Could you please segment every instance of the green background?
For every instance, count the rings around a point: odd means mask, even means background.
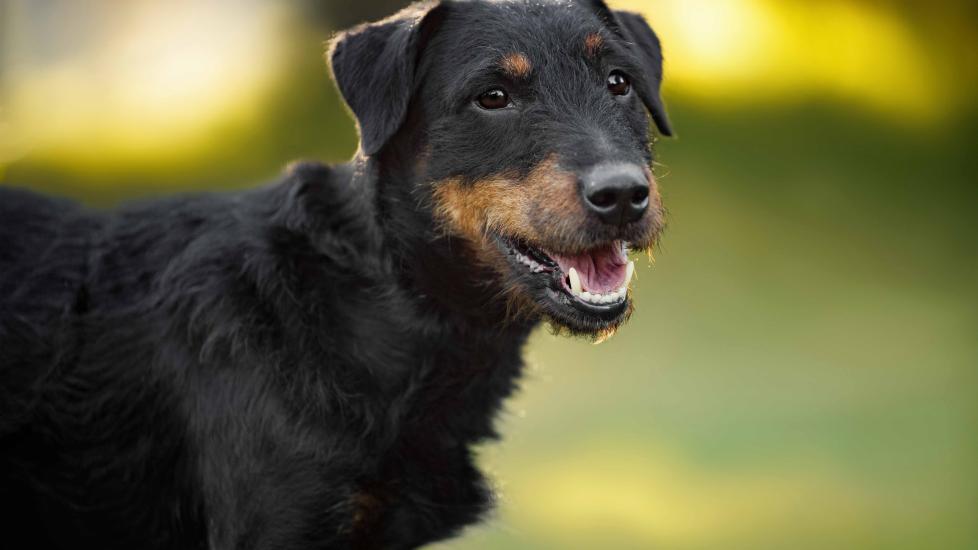
[[[772,76],[731,84],[705,69],[665,88],[677,138],[658,142],[658,169],[670,224],[654,265],[639,261],[634,320],[613,339],[600,345],[554,337],[542,328],[530,343],[525,387],[500,418],[505,441],[479,450],[500,494],[499,510],[489,522],[442,546],[455,549],[523,548],[978,549],[978,181],[978,103],[975,99],[976,10],[964,3],[850,2],[900,28],[927,65],[944,69],[929,74],[937,91],[926,103],[876,107],[871,93],[857,98],[821,82],[805,84],[809,56],[783,69],[803,83],[776,87]],[[334,28],[385,12],[398,2],[287,3],[280,31],[253,40],[275,41],[280,52],[276,77],[246,110],[192,131],[200,138],[191,145],[155,145],[134,152],[123,137],[104,137],[90,122],[80,137],[48,140],[36,128],[45,115],[18,98],[32,92],[29,75],[61,63],[87,63],[87,44],[117,28],[108,22],[109,3],[80,23],[65,14],[69,3],[0,2],[0,122],[0,181],[110,205],[123,199],[187,190],[242,188],[272,180],[288,161],[300,157],[342,162],[355,150],[356,135],[321,62],[322,42]],[[73,24],[97,29],[54,52],[23,29],[69,29]],[[151,124],[136,114],[127,128],[136,136],[155,132]],[[80,112],[93,107],[68,96],[58,112]],[[768,4],[717,0],[714,5],[759,10]],[[855,20],[855,33],[891,32]],[[879,51],[879,58],[900,63],[899,52]],[[869,83],[885,99],[887,82]],[[681,76],[682,55],[668,61]],[[110,103],[92,116],[111,116]],[[669,29],[660,29],[669,56]],[[116,78],[92,72],[93,82]],[[757,87],[758,97],[734,89]],[[710,3],[698,2],[708,18]],[[190,3],[171,10],[194,11]],[[217,17],[208,25],[230,24]]]

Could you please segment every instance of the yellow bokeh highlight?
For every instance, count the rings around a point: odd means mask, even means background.
[[[815,2],[760,0],[619,0],[611,3],[616,7],[642,12],[661,36],[666,57],[666,86],[670,93],[719,105],[737,107],[749,104],[792,101],[823,97],[857,103],[868,109],[898,119],[919,122],[944,116],[958,99],[955,84],[931,62],[935,52],[913,34],[910,22],[879,4],[835,1]]]
[[[124,4],[92,3],[93,18],[84,22],[95,38],[74,46],[69,38],[50,37],[62,52],[52,59],[34,59],[28,49],[29,40],[16,34],[6,43],[12,60],[0,118],[6,128],[6,138],[0,142],[0,165],[28,152],[38,159],[52,159],[78,167],[92,165],[105,166],[183,157],[201,149],[212,139],[207,132],[223,124],[245,122],[258,114],[257,106],[280,80],[281,52],[279,37],[285,13],[281,6],[266,4],[236,7],[225,3],[159,2],[135,2]],[[14,1],[9,7],[12,19],[28,20],[28,5]]]
[[[154,1],[67,3],[57,9],[58,23],[50,27],[35,28],[37,12],[29,0],[8,1],[0,34],[5,74],[0,96],[0,168],[30,154],[33,160],[86,169],[163,163],[200,153],[215,142],[214,128],[245,128],[262,115],[262,100],[287,80],[283,53],[295,33],[308,29],[292,5],[246,0],[240,3],[174,1],[167,3]],[[777,0],[610,0],[612,7],[642,12],[663,38],[666,57],[666,100],[694,101],[734,109],[827,99],[856,105],[891,119],[911,123],[945,120],[972,97],[976,70],[963,75],[940,58],[949,48],[962,52],[975,44],[926,41],[913,31],[911,18],[887,5],[872,2]],[[62,35],[60,26],[89,30],[78,42],[71,32]],[[63,52],[52,60],[35,52],[53,48]],[[46,37],[42,48],[36,36]]]

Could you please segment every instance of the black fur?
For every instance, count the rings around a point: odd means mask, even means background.
[[[560,40],[606,25],[586,3],[533,3],[448,2],[427,4],[340,37],[331,53],[336,80],[361,125],[362,151],[350,164],[333,168],[299,163],[276,185],[236,194],[202,195],[128,205],[110,213],[22,191],[0,188],[0,518],[5,548],[121,548],[176,549],[411,548],[450,536],[480,518],[492,503],[491,491],[472,463],[471,445],[495,437],[493,417],[514,389],[521,367],[521,348],[541,316],[510,317],[495,273],[458,251],[466,246],[437,229],[422,182],[457,174],[474,179],[507,166],[525,170],[540,158],[548,132],[564,132],[571,124],[622,125],[605,150],[649,162],[646,114],[587,105],[583,66],[561,67]],[[478,119],[451,103],[469,91],[460,82],[486,53],[482,43],[504,37],[568,71],[562,85],[545,74],[541,86],[564,86],[551,97],[584,90],[576,116],[557,120],[546,110],[502,130],[480,130]],[[633,39],[645,51],[642,92],[662,131],[669,129],[657,95],[662,63],[656,40]],[[622,26],[633,34],[638,23],[625,15]],[[431,152],[423,169],[416,163],[422,148]]]

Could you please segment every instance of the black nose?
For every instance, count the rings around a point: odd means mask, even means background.
[[[649,207],[649,183],[643,171],[639,166],[630,164],[616,164],[614,165],[601,165],[591,170],[584,179],[582,189],[585,205],[605,223],[619,226],[639,220]]]

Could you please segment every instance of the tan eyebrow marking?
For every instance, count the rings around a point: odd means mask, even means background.
[[[588,57],[593,58],[597,57],[600,53],[604,46],[604,38],[598,33],[591,33],[586,36],[584,42],[584,49]]]
[[[503,57],[500,63],[501,68],[510,76],[514,78],[521,79],[527,78],[532,71],[532,64],[526,55],[519,53],[513,53]]]

